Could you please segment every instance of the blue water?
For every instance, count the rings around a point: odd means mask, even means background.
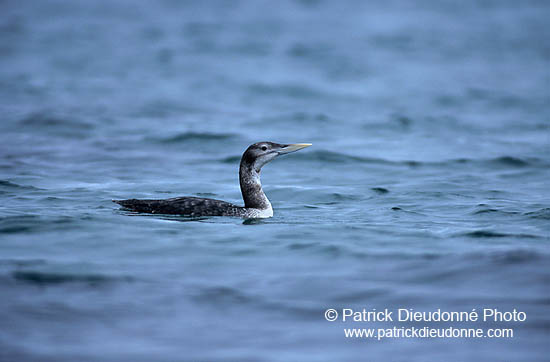
[[[550,111],[550,3],[543,1],[208,1],[1,1],[0,5],[0,361],[388,361],[548,361],[550,321]],[[284,143],[309,142],[314,146],[265,165],[261,178],[276,213],[270,220],[253,221],[229,218],[188,219],[173,217],[135,215],[120,210],[110,199],[203,196],[241,203],[237,172],[240,155],[250,143],[267,140]],[[326,322],[325,309],[360,308],[465,311],[486,308],[525,311],[526,322],[448,324],[453,327],[514,328],[514,339],[346,339],[342,328],[391,327],[383,323]]]

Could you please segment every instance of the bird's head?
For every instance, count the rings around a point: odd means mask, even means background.
[[[308,143],[288,144],[279,144],[271,142],[259,142],[249,146],[242,156],[241,165],[245,164],[245,165],[253,167],[258,173],[264,165],[277,157],[281,155],[291,153],[310,146],[312,145]]]

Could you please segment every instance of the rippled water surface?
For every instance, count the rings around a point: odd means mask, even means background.
[[[547,361],[550,324],[550,191],[550,82],[549,3],[542,1],[348,1],[234,1],[192,2],[166,1],[0,1],[0,277],[0,361],[77,361],[336,361],[343,360],[442,361],[484,360]],[[203,196],[241,203],[237,172],[240,156],[250,143],[265,140],[287,143],[312,142],[312,147],[269,163],[262,172],[262,182],[276,214],[266,221],[225,218],[190,219],[126,213],[110,199]],[[466,311],[484,308],[525,311],[526,322],[449,324],[443,326],[514,328],[512,339],[345,339],[343,327],[388,327],[382,323],[326,322],[323,312],[328,308],[360,308]]]

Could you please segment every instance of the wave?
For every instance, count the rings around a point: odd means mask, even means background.
[[[289,97],[301,99],[308,98],[314,98],[316,99],[330,96],[314,88],[305,86],[301,84],[291,84],[293,83],[285,84],[278,84],[274,85],[261,83],[255,83],[248,86],[249,91],[254,94],[268,95]]]
[[[477,230],[473,231],[459,234],[456,236],[464,236],[476,238],[541,238],[541,236],[530,234],[518,234],[504,233],[487,230]]]
[[[253,297],[246,295],[235,288],[220,286],[218,287],[210,287],[204,288],[192,297],[194,299],[203,303],[222,304],[237,304],[248,303],[252,301]]]
[[[382,159],[362,157],[358,156],[350,155],[332,151],[320,150],[300,154],[296,154],[295,157],[297,159],[304,159],[309,160],[326,162],[333,163],[392,163]]]
[[[509,156],[501,156],[496,158],[486,159],[466,159],[468,158],[451,159],[446,161],[430,162],[419,162],[418,166],[427,165],[443,166],[447,165],[451,166],[462,165],[474,165],[504,168],[523,168],[529,166],[546,166],[549,164],[542,159],[531,157],[533,158],[521,158]]]
[[[510,250],[497,252],[491,254],[492,259],[498,263],[507,264],[527,263],[536,260],[540,259],[545,256],[538,252],[531,250],[519,249],[514,250]]]
[[[533,159],[530,161],[523,159],[515,157],[509,156],[501,156],[488,161],[491,163],[501,165],[516,167],[523,167],[528,166],[534,161],[538,161],[538,159]]]
[[[21,185],[5,180],[0,180],[0,188],[11,189],[15,189],[38,190],[42,190],[33,186],[27,185]]]
[[[180,143],[200,141],[217,141],[226,140],[238,137],[238,135],[234,134],[215,133],[189,132],[184,132],[170,137],[160,138],[156,138],[152,140],[159,143]]]
[[[530,218],[546,220],[550,220],[550,208],[544,208],[539,210],[525,213],[524,215],[530,217]]]
[[[519,214],[519,212],[509,211],[505,211],[497,209],[491,208],[487,208],[483,209],[473,212],[473,215],[479,215],[490,214],[494,215],[498,214],[505,215],[515,215]]]
[[[293,159],[304,160],[319,161],[331,163],[338,163],[342,164],[349,163],[374,163],[391,164],[395,162],[382,159],[362,157],[358,156],[344,154],[338,152],[322,150],[312,151],[305,153],[298,153],[293,155]],[[219,160],[220,162],[225,163],[233,163],[240,160],[241,156],[234,155]]]
[[[338,163],[353,163],[376,164],[383,164],[401,166],[417,167],[444,166],[471,165],[489,166],[522,168],[529,166],[538,166],[545,167],[550,165],[549,163],[539,158],[532,157],[530,158],[520,158],[509,156],[504,156],[488,159],[471,159],[463,158],[440,161],[397,160],[389,160],[381,158],[374,158],[345,154],[337,152],[324,150],[318,150],[306,153],[298,154],[294,157],[298,159]]]
[[[38,215],[16,215],[14,216],[10,216],[0,217],[0,234],[8,234],[15,233],[26,232],[34,230],[37,226],[40,218]]]
[[[39,285],[51,285],[69,283],[85,283],[93,286],[118,281],[131,281],[134,279],[129,277],[113,277],[97,274],[72,274],[31,271],[15,271],[10,274],[16,281]]]
[[[40,215],[30,214],[23,214],[21,215],[0,216],[0,234],[10,234],[30,232],[38,231],[42,230],[63,229],[70,227],[70,224],[77,223],[79,219],[71,216],[62,216],[48,217]]]
[[[85,122],[78,120],[53,116],[46,114],[38,113],[34,113],[23,119],[19,121],[20,126],[40,127],[57,128],[65,130],[67,129],[71,129],[88,130],[94,128],[93,124]]]
[[[12,225],[10,226],[0,227],[0,234],[4,233],[9,234],[26,232],[35,230],[34,229],[34,227],[26,225]]]
[[[191,293],[190,298],[196,302],[203,304],[218,306],[229,307],[237,305],[246,305],[250,308],[272,311],[280,311],[286,314],[291,314],[300,319],[305,318],[315,320],[318,318],[318,308],[313,308],[310,306],[303,306],[299,304],[282,301],[275,301],[258,294],[244,293],[236,288],[224,286],[211,286],[209,287],[196,288],[197,290]]]
[[[501,250],[486,252],[478,252],[468,253],[464,255],[464,259],[469,261],[473,258],[478,259],[486,259],[488,258],[492,261],[499,264],[511,264],[528,263],[542,259],[548,258],[548,254],[545,254],[535,250],[527,249],[521,249],[517,249],[507,250]]]
[[[5,265],[9,266],[22,267],[30,267],[38,265],[44,265],[47,263],[46,260],[42,259],[0,259],[0,266],[4,266]]]

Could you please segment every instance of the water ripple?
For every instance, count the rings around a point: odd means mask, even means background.
[[[192,132],[185,132],[173,136],[167,137],[155,138],[151,140],[160,143],[165,143],[169,144],[176,143],[201,142],[206,141],[217,141],[228,140],[239,136],[235,134],[224,133]]]
[[[197,301],[203,303],[205,302],[215,304],[226,304],[230,305],[246,303],[252,302],[253,298],[249,296],[242,293],[238,289],[222,286],[217,287],[210,287],[201,289],[198,293],[192,297]]]
[[[504,233],[487,230],[477,230],[460,234],[458,236],[465,236],[475,238],[541,238],[541,236],[530,234],[524,234],[520,233],[518,234],[508,233]]]
[[[506,168],[543,167],[550,166],[550,163],[539,158],[532,157],[530,158],[520,158],[508,156],[497,157],[490,159],[471,159],[463,158],[438,161],[400,160],[389,160],[381,158],[365,157],[324,150],[317,150],[295,155],[294,158],[303,160],[318,161],[328,163],[351,164],[382,164],[399,166],[418,167],[444,167],[448,166],[455,167],[462,165],[466,166],[468,165],[477,166]]]
[[[531,217],[529,218],[537,219],[550,220],[550,208],[544,208],[536,211],[530,212],[525,213],[524,215]]]
[[[36,190],[42,190],[42,189],[34,187],[35,186],[25,185],[21,185],[5,180],[0,180],[0,189],[17,189]]]
[[[131,281],[134,279],[130,277],[115,277],[96,274],[73,274],[57,273],[33,271],[13,271],[11,274],[14,279],[20,282],[44,286],[45,285],[52,285],[68,283],[84,283],[90,286],[95,286],[116,281]]]
[[[67,129],[88,130],[94,128],[94,125],[92,124],[74,119],[58,117],[42,113],[34,113],[23,119],[19,121],[20,126],[38,127],[57,128],[65,130]]]

